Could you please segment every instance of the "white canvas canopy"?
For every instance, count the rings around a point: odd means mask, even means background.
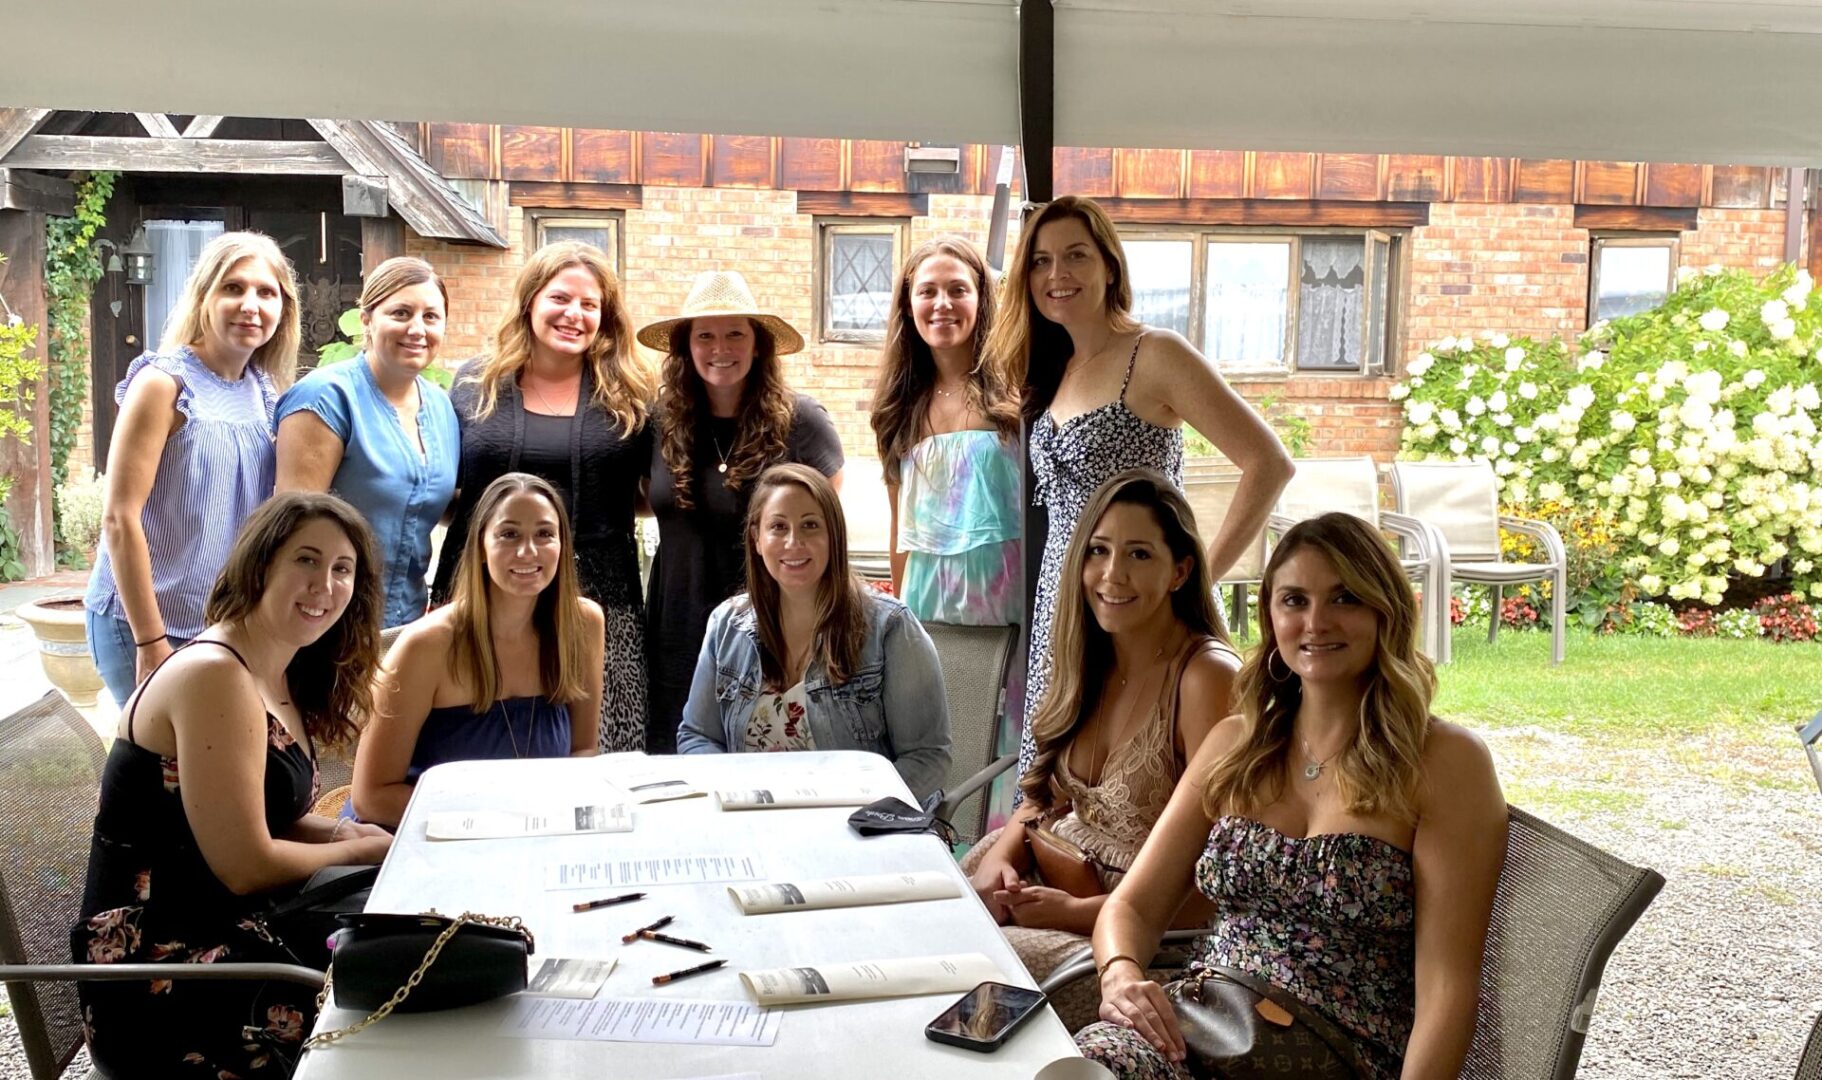
[[[0,69],[0,105],[178,113],[493,122],[676,131],[1006,143],[1019,142],[1019,10],[1015,0],[321,0],[282,5],[210,0],[157,5],[139,0],[5,0],[0,29],[9,46]],[[1323,150],[1822,166],[1816,73],[1822,72],[1822,0],[1056,0],[1054,139],[1059,145]]]

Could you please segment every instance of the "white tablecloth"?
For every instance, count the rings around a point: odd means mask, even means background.
[[[866,777],[911,800],[885,759],[853,751],[756,755],[468,762],[437,766],[423,776],[372,895],[369,911],[519,914],[536,935],[536,960],[545,957],[617,957],[620,963],[598,996],[746,1000],[737,970],[949,953],[982,952],[998,964],[1007,983],[1034,985],[939,840],[929,835],[860,838],[845,824],[851,808],[721,812],[712,797],[634,807],[635,827],[630,833],[434,843],[424,838],[426,814],[446,810],[545,808],[602,801],[608,782],[635,772],[665,771],[709,789]],[[1032,1018],[993,1055],[932,1043],[922,1029],[960,993],[785,1008],[776,1044],[767,1048],[513,1039],[496,1034],[510,1000],[439,1013],[394,1015],[338,1044],[307,1054],[297,1075],[304,1080],[608,1077],[665,1080],[751,1072],[769,1080],[975,1076],[1029,1079],[1046,1063],[1075,1053],[1072,1040],[1049,1009]],[[909,870],[941,870],[962,886],[957,899],[743,917],[721,883],[651,887],[645,900],[577,915],[572,903],[629,890],[546,890],[546,867],[558,861],[630,854],[757,853],[768,881]],[[668,932],[712,944],[713,956],[647,942],[622,947],[619,936],[662,916],[677,917]],[[722,956],[732,960],[726,969],[653,988],[649,977]],[[345,1026],[361,1015],[329,1006],[317,1030]]]

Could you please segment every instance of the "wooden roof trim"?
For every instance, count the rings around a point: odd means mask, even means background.
[[[51,114],[53,110],[46,109],[0,108],[0,158],[4,158],[25,138],[33,133]]]
[[[390,125],[376,121],[309,120],[311,125],[357,174],[387,177],[389,203],[419,236],[477,243],[501,249],[510,246],[497,230]]]

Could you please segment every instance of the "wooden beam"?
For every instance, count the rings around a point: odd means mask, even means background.
[[[32,109],[8,108],[0,110],[0,158],[4,158],[19,142],[29,135],[50,116],[52,109]]]
[[[1428,225],[1430,203],[1260,199],[1173,199],[1103,198],[1095,200],[1116,222],[1153,224],[1258,225],[1293,227],[1338,226],[1353,227],[1410,227]]]
[[[602,210],[638,209],[643,207],[642,185],[601,183],[564,183],[519,181],[512,183],[509,195],[510,205],[543,209]]]
[[[70,181],[34,172],[0,167],[0,210],[24,210],[59,216],[74,216],[75,185]]]
[[[1580,229],[1667,232],[1691,231],[1698,226],[1698,209],[1694,207],[1681,208],[1617,206],[1594,206],[1576,205],[1573,226]]]
[[[27,439],[0,438],[0,466],[14,481],[5,503],[8,515],[20,538],[20,558],[28,579],[55,571],[49,408],[48,380],[41,379],[36,382],[33,403],[23,411],[32,431]],[[43,213],[7,210],[0,212],[0,278],[0,287],[13,311],[26,322],[41,329],[30,355],[42,362],[49,356],[44,327],[47,321],[44,279],[46,228]]]
[[[195,115],[189,122],[181,133],[182,137],[195,139],[208,138],[214,135],[225,117],[217,115]]]
[[[133,114],[149,135],[155,138],[179,138],[181,135],[165,114],[152,112],[137,112]]]
[[[1813,279],[1822,280],[1822,170],[1810,169],[1809,173],[1808,196],[1808,244],[1807,267]]]
[[[364,279],[381,263],[390,258],[405,255],[405,231],[402,219],[396,216],[368,217],[361,219],[362,249],[362,274]]]
[[[272,175],[339,175],[352,171],[346,161],[327,144],[302,141],[100,137],[99,136],[26,136],[11,153],[0,159],[0,165],[51,170],[106,169],[133,172],[225,172]]]
[[[797,195],[797,213],[804,214],[843,216],[901,217],[926,216],[929,212],[929,195],[920,193],[860,192],[834,191],[799,191]]]

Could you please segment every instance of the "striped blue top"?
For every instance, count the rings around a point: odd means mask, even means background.
[[[209,591],[225,562],[242,521],[274,491],[275,455],[271,426],[277,395],[267,374],[250,366],[240,380],[226,380],[209,369],[187,346],[165,356],[148,352],[133,361],[115,391],[116,404],[122,403],[133,380],[149,365],[174,377],[179,385],[175,406],[184,424],[166,441],[141,518],[149,549],[154,591],[167,634],[178,639],[193,637],[204,628],[203,610]],[[85,598],[86,609],[108,617],[126,620],[104,538]]]
[[[458,418],[447,394],[421,375],[416,380],[419,402],[416,421],[421,448],[408,437],[395,408],[382,392],[363,353],[349,361],[315,369],[285,392],[276,406],[276,423],[301,410],[316,415],[343,444],[343,454],[330,489],[353,505],[371,525],[384,569],[385,625],[389,629],[423,616],[426,605],[431,532],[454,495],[460,449]]]

